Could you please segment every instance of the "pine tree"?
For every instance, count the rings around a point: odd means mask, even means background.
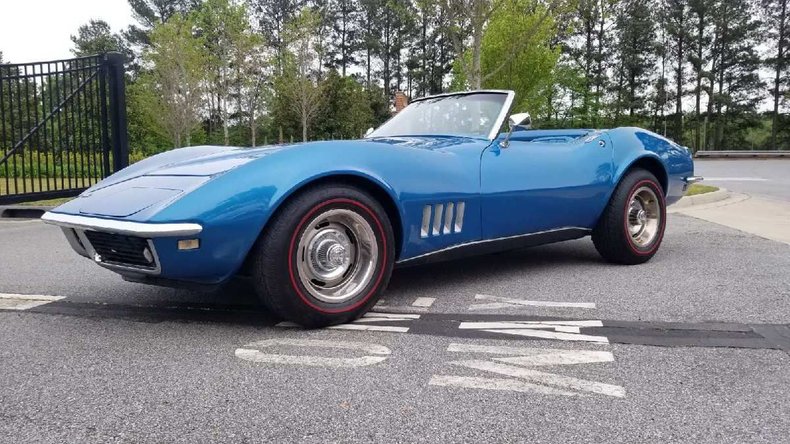
[[[714,17],[715,34],[714,49],[714,59],[716,63],[714,73],[715,131],[714,149],[733,149],[742,148],[745,141],[745,130],[756,125],[755,112],[761,97],[759,92],[764,86],[758,74],[761,63],[756,47],[760,24],[754,17],[754,10],[749,0],[718,0]]]
[[[332,29],[332,38],[334,42],[332,50],[332,66],[339,68],[341,77],[346,77],[347,69],[356,66],[358,63],[356,56],[360,46],[359,9],[359,0],[333,0],[330,2],[329,15],[331,17]]]
[[[709,103],[712,103],[713,95],[711,86],[712,82],[710,75],[710,55],[712,40],[710,27],[711,28],[713,0],[689,0],[690,18],[693,28],[690,36],[689,59],[694,79],[694,85],[693,89],[695,100],[695,125],[693,149],[698,150],[703,149],[706,144],[706,138],[709,113],[706,113],[703,121],[702,94],[705,93]]]
[[[684,96],[684,87],[686,83],[686,67],[688,56],[689,25],[688,12],[688,0],[666,0],[665,17],[666,29],[669,45],[668,50],[672,65],[674,87],[673,98],[675,102],[675,121],[671,136],[681,144],[684,132],[684,120],[682,104]]]
[[[639,0],[624,0],[620,6],[620,10],[616,18],[617,42],[616,50],[618,59],[617,76],[617,82],[615,88],[615,121],[619,121],[621,114],[627,112],[631,124],[646,107],[645,90],[654,66],[654,51],[655,45],[654,20],[649,4]]]
[[[786,70],[790,62],[790,29],[788,21],[788,0],[762,0],[766,34],[773,40],[773,54],[765,60],[766,64],[773,72],[773,83],[771,92],[773,101],[770,149],[778,149],[777,139],[780,121],[780,109],[788,84]]]

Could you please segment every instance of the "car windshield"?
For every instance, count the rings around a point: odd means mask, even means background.
[[[382,137],[436,135],[463,136],[467,137],[490,138],[502,123],[500,120],[509,97],[506,92],[481,92],[479,93],[450,95],[433,97],[419,100],[412,103],[380,127],[371,133],[368,137]]]

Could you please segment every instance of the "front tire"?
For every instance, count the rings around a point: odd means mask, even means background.
[[[257,293],[266,306],[281,317],[307,327],[318,327],[349,322],[367,312],[378,299],[388,283],[394,263],[394,238],[390,222],[385,211],[377,201],[364,191],[345,184],[330,184],[304,191],[287,201],[277,212],[264,231],[254,250],[254,280]]]
[[[647,262],[655,255],[663,238],[666,222],[666,203],[662,188],[655,176],[646,170],[636,169],[627,174],[618,185],[592,234],[592,240],[599,254],[609,262],[631,265]]]

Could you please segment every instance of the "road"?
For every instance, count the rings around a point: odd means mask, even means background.
[[[787,442],[790,429],[790,336],[790,263],[790,247],[682,215],[671,215],[663,247],[650,263],[629,268],[602,263],[588,239],[460,261],[397,270],[377,313],[352,327],[372,330],[329,329],[309,331],[284,327],[259,308],[245,284],[238,283],[212,294],[130,284],[72,253],[57,229],[37,222],[0,222],[0,307],[0,409],[0,442],[463,442]],[[17,293],[66,297],[37,306],[8,295]]]
[[[741,159],[737,160],[723,159],[719,160],[707,159],[695,159],[695,174],[705,177],[704,184],[723,187],[736,192],[790,202],[790,159]]]

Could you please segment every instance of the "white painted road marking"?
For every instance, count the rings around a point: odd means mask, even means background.
[[[460,322],[459,329],[476,329],[499,328],[552,328],[556,326],[592,327],[603,327],[602,321],[598,320],[561,320],[557,321],[517,321],[479,322]]]
[[[703,181],[761,181],[767,181],[769,180],[764,178],[758,177],[705,177]]]
[[[415,307],[428,308],[432,306],[436,299],[437,298],[425,297],[418,297],[411,305]]]
[[[66,297],[60,296],[38,295],[6,294],[7,293],[0,293],[0,309],[7,310],[17,310],[21,311],[36,307],[64,299]]]
[[[410,313],[424,313],[428,311],[437,298],[423,297],[417,297],[411,305],[388,305],[387,301],[384,299],[379,300],[372,310],[382,310],[403,312]]]
[[[491,302],[479,304],[474,304],[469,307],[469,310],[478,310],[523,307],[548,307],[571,308],[577,308],[596,309],[595,303],[575,302],[534,301],[478,294],[475,297],[476,300],[491,301]]]
[[[236,349],[235,354],[240,359],[258,363],[342,368],[368,366],[385,361],[391,353],[390,349],[381,345],[355,342],[299,339],[271,339],[250,343],[241,348]],[[345,358],[309,355],[293,355],[270,353],[265,353],[261,350],[276,346],[284,346],[308,348],[317,348],[351,350],[364,352],[370,354],[362,357],[349,357]]]
[[[552,388],[512,379],[459,376],[443,375],[433,375],[428,385],[441,386],[453,386],[467,388],[504,391],[527,392],[539,393],[548,395],[577,396],[577,393]]]
[[[409,327],[391,326],[362,325],[357,324],[355,320],[355,323],[349,324],[344,324],[327,327],[328,329],[347,330],[370,331],[392,332],[399,333],[405,333],[409,331]]]
[[[539,367],[614,362],[613,353],[602,351],[570,350],[512,347],[451,343],[447,350],[454,353],[480,353],[512,356],[492,358],[488,360],[472,360],[450,361],[452,365],[508,376],[515,379],[471,377],[452,375],[433,375],[429,385],[506,391],[527,392],[567,396],[595,394],[621,398],[625,396],[625,390],[621,386],[592,381],[534,370],[528,367]]]
[[[602,322],[598,320],[584,320],[580,321],[510,321],[488,322],[461,322],[458,329],[471,329],[500,334],[569,341],[580,341],[602,343],[609,343],[608,338],[604,336],[599,336],[580,334],[579,327],[602,327]]]
[[[371,312],[365,313],[361,319],[393,320],[415,320],[420,318],[420,314],[400,313],[391,313]]]
[[[370,323],[381,322],[393,322],[412,321],[420,318],[420,314],[396,313],[388,313],[368,312],[361,318],[349,323],[326,327],[327,329],[366,331],[375,331],[399,333],[405,333],[409,331],[409,327],[401,326],[377,325],[366,325]],[[276,324],[277,327],[296,328],[301,326],[292,322],[285,321]]]
[[[588,392],[617,397],[625,397],[625,390],[619,386],[554,374],[542,372],[525,368],[488,361],[468,360],[470,361],[459,361],[449,362],[452,364],[474,369],[486,371],[517,378],[541,384],[560,387],[584,392]]]

